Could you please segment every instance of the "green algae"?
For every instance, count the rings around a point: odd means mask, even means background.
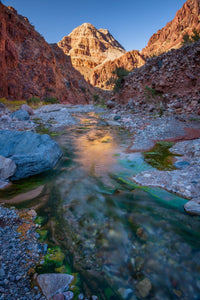
[[[56,266],[54,267],[61,267],[63,264],[63,262],[65,258],[65,254],[61,251],[60,247],[55,247],[53,248],[48,248],[48,251],[46,255],[45,256],[45,263],[48,264],[52,264]]]
[[[40,236],[39,240],[42,242],[44,242],[45,241],[47,237],[49,232],[48,231],[48,230],[41,229],[37,229],[36,231]]]
[[[48,218],[45,216],[46,217],[42,216],[37,216],[34,222],[36,223],[34,224],[37,224],[41,226],[45,224],[47,222]]]
[[[144,160],[154,168],[159,169],[157,170],[168,171],[174,170],[176,169],[174,165],[173,164],[173,157],[176,156],[169,151],[169,150],[174,144],[175,143],[171,142],[159,141],[161,142],[157,142],[155,146],[151,151],[147,152],[144,153]]]

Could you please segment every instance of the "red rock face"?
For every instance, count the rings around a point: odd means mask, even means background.
[[[149,56],[159,55],[172,49],[177,49],[181,46],[184,34],[188,33],[190,35],[192,34],[192,30],[195,29],[200,33],[200,0],[187,0],[181,9],[177,11],[175,18],[170,22],[163,28],[153,35],[150,39],[147,46],[140,53],[146,57],[151,57]]]
[[[200,107],[200,41],[176,50],[172,50],[159,56],[147,60],[144,66],[135,70],[125,78],[124,86],[118,96],[119,100],[125,103],[130,99],[142,106],[144,104],[147,106],[152,103],[157,104],[162,101],[162,105],[169,103],[173,104],[175,109],[181,109],[189,112],[189,110],[197,111]]]
[[[56,45],[49,45],[40,34],[35,31],[33,27],[26,18],[17,14],[16,10],[10,7],[6,7],[0,2],[0,66],[1,70],[0,77],[0,97],[5,97],[11,99],[27,99],[33,96],[41,98],[50,97],[55,97],[59,100],[74,103],[87,103],[90,96],[91,86],[85,82],[83,76],[72,67],[71,61],[70,57],[66,56],[60,48]]]
[[[113,84],[109,83],[110,78],[113,77],[113,70],[114,72],[116,68],[123,68],[131,72],[134,68],[138,68],[144,65],[145,61],[143,57],[139,52],[139,51],[134,50],[129,52],[128,52],[123,55],[119,58],[114,60],[115,61],[107,61],[93,69],[90,80],[91,84],[100,88],[105,89],[111,89],[113,88]]]

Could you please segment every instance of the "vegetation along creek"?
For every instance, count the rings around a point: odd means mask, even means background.
[[[153,165],[150,164],[151,154],[133,153],[126,153],[129,132],[119,128],[109,126],[97,116],[91,113],[81,117],[81,125],[65,128],[53,136],[62,148],[64,155],[55,169],[33,177],[15,182],[11,187],[1,192],[1,198],[11,199],[11,205],[20,208],[34,208],[38,215],[36,222],[41,226],[38,230],[38,238],[48,245],[48,251],[44,258],[36,268],[37,273],[59,272],[76,274],[73,293],[76,299],[82,290],[87,294],[95,294],[101,299],[163,299],[200,299],[200,235],[199,231],[200,221],[199,217],[191,217],[184,212],[183,206],[186,200],[159,188],[137,186],[131,179],[136,174],[142,170],[149,170],[155,167],[155,159]],[[171,170],[173,159],[163,157],[164,168]],[[170,155],[169,151],[162,145],[161,150]],[[162,165],[162,155],[157,155],[160,159],[158,163]],[[158,144],[156,150],[156,154],[159,150]]]

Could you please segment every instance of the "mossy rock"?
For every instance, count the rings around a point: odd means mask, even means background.
[[[61,267],[63,264],[64,258],[65,260],[65,255],[61,250],[59,247],[54,247],[56,248],[48,248],[48,252],[45,256],[45,263],[50,264],[48,263],[53,264],[58,268]]]

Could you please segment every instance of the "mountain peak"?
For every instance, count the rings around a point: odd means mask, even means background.
[[[92,69],[101,64],[107,60],[113,60],[121,56],[127,51],[123,48],[120,44],[110,33],[107,29],[96,29],[95,26],[89,23],[83,23],[83,24],[75,28],[69,35],[64,37],[57,45],[63,50],[65,54],[70,55],[72,62],[73,66],[80,72],[84,75],[87,80],[89,79]]]

